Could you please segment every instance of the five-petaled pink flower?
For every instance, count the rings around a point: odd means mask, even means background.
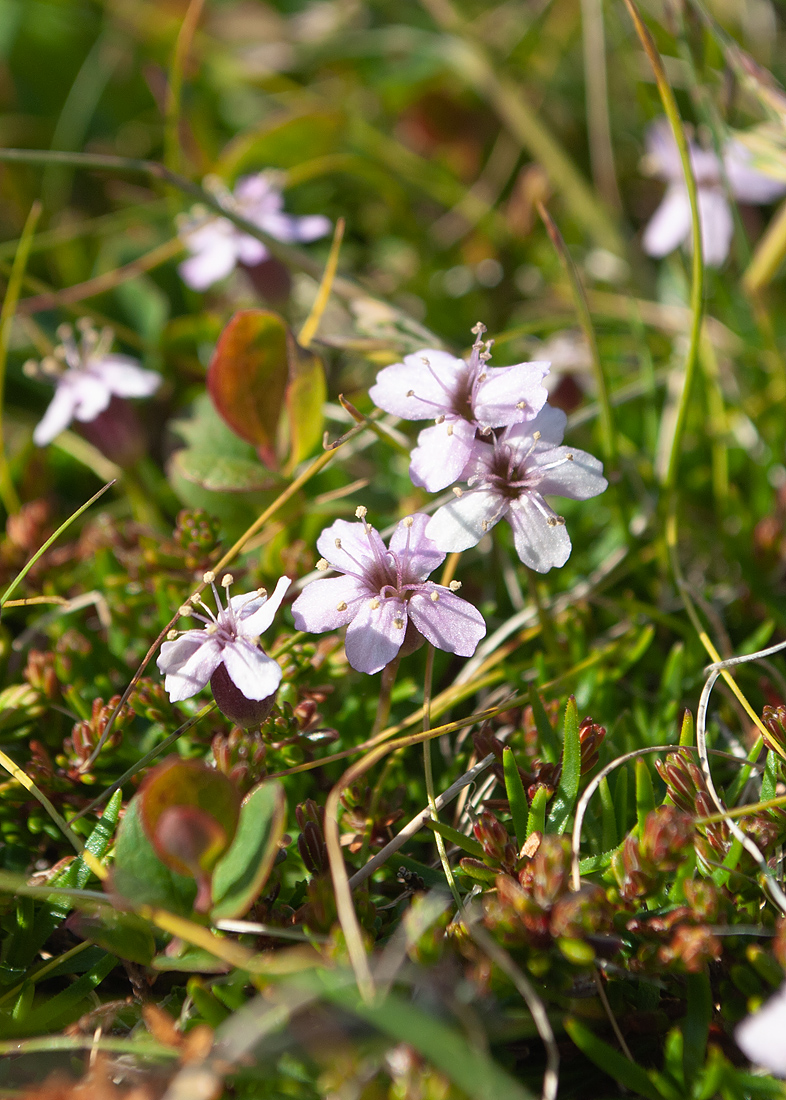
[[[786,192],[786,183],[758,171],[752,164],[752,155],[740,141],[733,139],[727,142],[723,150],[723,166],[715,153],[690,142],[689,147],[692,167],[696,180],[704,262],[710,266],[720,266],[728,254],[733,232],[733,218],[723,183],[724,173],[732,196],[742,203],[765,204],[772,202]],[[659,119],[650,127],[647,137],[647,157],[652,173],[665,180],[668,185],[664,198],[646,228],[642,240],[644,251],[655,257],[663,256],[691,240],[691,213],[688,193],[678,149],[667,119]]]
[[[258,638],[270,626],[291,582],[288,577],[281,577],[269,599],[264,589],[248,594],[228,597],[226,608],[222,603],[212,572],[207,572],[204,580],[212,586],[217,608],[216,615],[200,600],[196,601],[206,615],[198,614],[191,605],[181,609],[182,614],[201,620],[205,624],[203,628],[186,631],[163,643],[157,662],[158,669],[165,675],[165,687],[173,703],[189,698],[205,687],[219,666],[223,665],[230,679],[247,700],[265,700],[276,692],[282,676],[281,668],[275,660],[265,654],[257,645]],[[232,582],[231,575],[225,575],[221,585],[227,589]]]
[[[544,496],[553,494],[582,501],[603,492],[607,486],[601,462],[584,451],[561,445],[567,418],[562,410],[547,405],[533,421],[508,428],[491,443],[476,441],[472,459],[465,472],[469,489],[455,489],[456,499],[438,509],[426,527],[426,533],[443,552],[461,551],[475,545],[503,517],[507,518],[513,530],[514,543],[519,558],[531,569],[543,573],[566,562],[572,550],[564,519],[545,502]]]
[[[99,335],[88,320],[80,321],[81,339],[77,345],[71,325],[63,325],[57,330],[61,343],[39,364],[32,360],[25,364],[25,373],[33,377],[55,382],[56,390],[44,416],[34,430],[33,440],[39,447],[48,444],[75,419],[84,422],[94,421],[108,407],[113,395],[120,397],[146,397],[155,392],[161,382],[161,376],[156,372],[144,369],[131,357],[110,352],[114,333],[107,326]]]
[[[408,648],[414,631],[438,648],[463,656],[471,656],[486,631],[484,619],[476,608],[456,595],[457,581],[447,588],[426,579],[446,558],[424,533],[429,517],[419,513],[402,520],[394,530],[387,549],[377,531],[365,521],[366,509],[357,509],[360,524],[338,519],[320,535],[316,545],[323,557],[319,568],[337,570],[342,576],[310,582],[292,606],[296,629],[319,633],[346,626],[346,658],[355,670],[371,674],[380,671],[397,656],[406,636]]]
[[[542,381],[550,368],[547,362],[523,363],[503,368],[488,368],[492,341],[482,342],[485,326],[479,324],[472,330],[477,336],[468,362],[443,351],[427,349],[406,356],[404,361],[382,369],[368,394],[377,406],[399,417],[415,420],[433,418],[436,426],[422,430],[411,456],[410,476],[415,484],[435,493],[460,478],[470,457],[477,432],[488,434],[493,428],[524,422],[535,416],[548,397]]]
[[[252,266],[259,264],[267,257],[268,251],[263,243],[239,229],[230,220],[197,208],[179,230],[180,239],[193,255],[179,265],[179,273],[188,286],[200,292],[229,274],[239,262]],[[273,173],[262,172],[241,178],[232,193],[215,179],[206,181],[222,206],[235,213],[281,242],[308,242],[322,237],[330,231],[331,223],[328,218],[321,215],[298,217],[283,212],[283,198]]]

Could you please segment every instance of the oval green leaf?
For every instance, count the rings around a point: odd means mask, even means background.
[[[213,905],[211,915],[214,920],[236,918],[245,914],[258,896],[272,870],[285,827],[286,801],[283,787],[278,783],[263,783],[252,790],[243,801],[234,842],[215,868],[212,879]]]

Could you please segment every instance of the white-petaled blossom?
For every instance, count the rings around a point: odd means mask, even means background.
[[[779,1077],[786,1077],[786,985],[783,985],[759,1010],[742,1021],[735,1030],[735,1039],[741,1050],[752,1063]]]
[[[491,443],[476,441],[473,456],[465,472],[469,482],[467,490],[455,489],[456,499],[438,509],[426,528],[426,535],[444,552],[462,551],[477,544],[486,532],[504,517],[511,524],[517,556],[531,569],[543,573],[566,562],[571,552],[571,544],[563,518],[548,505],[544,497],[554,495],[580,500],[588,499],[604,491],[607,486],[601,462],[584,451],[561,446],[567,418],[562,410],[547,406],[530,423],[509,427]]]
[[[200,614],[191,607],[182,609],[184,613],[203,622],[203,628],[185,631],[175,638],[163,643],[157,662],[158,669],[165,675],[165,687],[172,702],[182,701],[194,695],[207,685],[219,665],[223,665],[230,679],[247,700],[261,700],[272,696],[278,688],[282,674],[279,664],[264,653],[257,644],[259,636],[267,630],[280,606],[291,583],[289,577],[281,577],[269,598],[263,589],[244,595],[228,596],[226,607],[222,602],[211,572],[204,577],[212,586],[217,608],[216,615],[200,600],[195,601],[205,614]],[[227,589],[232,580],[228,575],[221,582]]]
[[[489,433],[491,429],[530,420],[544,405],[547,395],[543,380],[549,369],[549,362],[529,362],[501,368],[487,366],[493,341],[481,340],[486,327],[479,323],[473,330],[477,337],[467,362],[437,349],[423,349],[380,371],[368,394],[378,407],[397,416],[411,420],[434,419],[435,425],[420,432],[417,446],[411,454],[410,476],[415,484],[435,493],[460,478],[471,455],[477,432]]]
[[[742,203],[767,204],[786,193],[786,183],[763,173],[754,167],[752,154],[740,141],[731,138],[723,147],[723,166],[715,153],[690,142],[689,146],[691,161],[696,182],[704,262],[710,266],[720,266],[727,257],[733,233],[733,218],[724,186],[724,173],[732,196]],[[666,181],[668,186],[664,198],[644,231],[642,246],[649,255],[660,257],[674,250],[681,244],[690,242],[692,220],[688,193],[678,149],[667,119],[659,119],[650,127],[647,137],[647,163],[651,173]]]
[[[204,290],[225,277],[241,262],[251,266],[261,263],[269,254],[263,243],[239,229],[230,220],[196,207],[178,230],[180,239],[192,255],[179,266],[179,272],[185,283],[196,291]],[[294,216],[283,212],[283,197],[274,172],[262,172],[240,178],[232,193],[219,181],[212,177],[204,181],[223,207],[242,217],[277,240],[284,242],[309,242],[326,235],[331,229],[331,221],[322,215]]]
[[[57,330],[61,343],[40,363],[28,361],[23,368],[29,376],[54,382],[56,390],[44,416],[34,430],[33,440],[39,447],[48,444],[74,420],[90,422],[107,409],[113,396],[124,397],[146,397],[154,393],[161,383],[161,376],[156,372],[143,369],[135,359],[121,354],[112,353],[113,331],[105,327],[99,335],[88,320],[84,319],[78,323],[82,339],[77,343],[71,326],[63,325]]]

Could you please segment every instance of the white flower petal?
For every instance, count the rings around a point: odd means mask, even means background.
[[[149,396],[157,390],[162,380],[161,375],[154,371],[143,369],[135,359],[123,355],[109,355],[90,365],[90,372],[98,377],[106,386],[111,393],[123,397],[142,397]]]
[[[554,467],[544,471],[537,483],[538,491],[544,495],[556,495],[578,500],[586,500],[603,492],[609,486],[607,481],[602,475],[603,463],[583,450],[562,446],[548,450],[533,452],[528,462],[528,469],[534,473],[546,467]]]
[[[269,254],[268,250],[262,242],[247,234],[238,234],[235,244],[237,259],[249,266],[254,266],[262,262]]]
[[[358,608],[358,601],[364,598],[369,599],[373,594],[361,585],[356,578],[349,576],[314,580],[305,587],[292,605],[292,611],[296,629],[313,633],[320,633],[336,629],[348,625]],[[345,610],[338,610],[343,603]]]
[[[519,364],[506,368],[486,368],[487,379],[479,385],[474,405],[475,416],[480,426],[497,427],[531,420],[545,405],[548,394],[543,381],[551,365],[547,362],[532,362]]]
[[[786,1077],[786,984],[755,1013],[749,1016],[738,1025],[735,1031],[735,1039],[739,1047],[750,1061],[779,1077]]]
[[[351,575],[364,577],[370,571],[378,571],[380,566],[386,567],[388,561],[386,548],[376,529],[344,520],[336,520],[331,526],[322,531],[317,541],[317,547],[321,555],[337,570]]]
[[[718,189],[699,189],[698,199],[702,239],[702,249],[704,261],[708,266],[718,267],[724,262],[728,254],[733,234],[733,216],[725,195]]]
[[[390,550],[397,554],[404,565],[407,576],[425,580],[445,560],[445,553],[438,548],[424,532],[431,518],[423,513],[417,513],[407,518],[412,522],[408,527],[404,521],[398,523],[389,541]]]
[[[378,600],[373,598],[362,603],[347,630],[345,646],[347,658],[351,666],[359,671],[372,674],[381,670],[397,655],[406,635],[407,617],[406,605],[402,601],[395,599]]]
[[[783,195],[786,191],[786,181],[766,174],[754,167],[752,152],[738,140],[731,140],[726,146],[724,152],[724,164],[730,188],[735,198],[742,203],[761,204],[769,204]]]
[[[268,598],[260,597],[262,601],[261,605],[252,606],[249,602],[238,606],[236,617],[238,635],[249,638],[255,638],[265,632],[271,624],[284,599],[291,582],[290,577],[284,576],[279,579],[272,594]],[[233,597],[232,605],[235,609],[234,601],[239,597]]]
[[[689,237],[691,229],[691,210],[687,189],[684,182],[678,182],[669,186],[661,203],[646,227],[642,239],[642,247],[647,254],[654,257],[662,257],[674,250]]]
[[[549,524],[551,512],[538,493],[530,492],[510,504],[507,516],[513,531],[515,548],[520,560],[531,569],[540,573],[544,573],[555,567],[564,565],[571,553],[571,543],[564,524]]]
[[[51,401],[43,417],[34,430],[33,439],[36,445],[41,447],[46,445],[67,428],[73,419],[76,396],[69,385],[61,383],[57,388]]]
[[[415,485],[424,487],[430,492],[438,492],[462,477],[464,470],[471,458],[476,432],[475,425],[460,419],[453,419],[420,431],[418,438],[418,445],[411,453],[410,477]]]
[[[235,237],[222,232],[213,232],[210,237],[197,247],[194,242],[195,233],[185,240],[186,245],[196,253],[180,264],[178,270],[183,281],[194,290],[202,291],[229,275],[236,265],[237,257]]]
[[[225,646],[223,652],[223,663],[233,683],[248,700],[265,700],[276,692],[282,677],[282,672],[279,664],[246,638],[241,637]]]
[[[104,380],[90,372],[80,370],[69,372],[69,379],[75,399],[74,412],[75,419],[85,422],[89,422],[93,420],[108,407],[111,399],[111,392]]]
[[[427,640],[440,649],[467,657],[473,654],[479,641],[486,635],[486,624],[480,612],[469,602],[459,597],[449,589],[435,584],[426,584],[422,592],[414,593],[409,602],[409,616],[412,623]],[[433,594],[437,595],[437,600],[432,599]]]
[[[445,352],[434,349],[424,349],[405,357],[403,362],[383,368],[377,375],[376,383],[369,389],[369,396],[377,406],[394,415],[410,420],[433,419],[452,410],[454,394],[465,384],[469,368],[465,362]]]
[[[218,641],[204,631],[189,631],[173,642],[164,642],[157,663],[160,670],[166,673],[165,688],[172,702],[182,701],[196,694],[206,685],[222,658],[222,648]]]
[[[440,549],[449,552],[462,551],[477,544],[486,532],[500,520],[509,506],[501,495],[486,489],[466,490],[461,496],[438,509],[426,527],[426,533]]]

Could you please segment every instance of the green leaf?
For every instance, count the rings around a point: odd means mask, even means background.
[[[576,1046],[603,1072],[607,1074],[625,1088],[648,1100],[662,1100],[661,1095],[644,1069],[624,1056],[597,1036],[575,1018],[569,1017],[564,1020],[565,1029]]]
[[[254,446],[265,465],[273,469],[277,464],[276,449],[278,427],[284,403],[289,374],[288,329],[281,317],[271,310],[242,310],[234,315],[220,336],[207,373],[207,389],[218,413],[238,436]]]
[[[615,809],[607,777],[603,776],[599,784],[598,791],[601,803],[602,823],[602,851],[614,850],[618,843],[617,823]]]
[[[215,454],[190,448],[184,448],[175,453],[172,460],[178,472],[183,478],[212,492],[250,492],[274,489],[278,483],[276,479],[271,477],[270,471],[257,460]]]
[[[779,755],[773,750],[768,750],[766,760],[764,774],[762,780],[760,795],[761,801],[766,801],[776,797],[777,787],[780,777],[780,765],[781,761]]]
[[[83,1014],[85,1010],[85,1000],[119,963],[113,955],[103,955],[101,959],[88,971],[70,983],[67,988],[52,996],[48,996],[33,1008],[20,1023],[20,1027],[16,1030],[15,1034],[33,1034],[50,1030],[55,1031],[63,1028]]]
[[[156,854],[142,826],[138,799],[133,799],[129,805],[119,829],[115,849],[115,863],[110,882],[112,892],[120,895],[135,906],[149,905],[166,909],[179,915],[191,916],[197,891],[196,882],[192,877],[177,874],[162,863]]]
[[[534,684],[529,685],[529,699],[532,710],[538,736],[539,749],[543,759],[550,763],[555,763],[559,758],[561,747],[557,736],[547,715],[540,696],[536,690]]]
[[[510,807],[515,834],[520,848],[529,833],[528,818],[529,809],[527,798],[516,761],[515,756],[511,748],[506,746],[503,751],[503,767],[506,791]]]
[[[565,830],[570,816],[575,805],[578,794],[581,775],[581,757],[578,715],[575,698],[571,696],[567,704],[565,713],[562,766],[559,784],[548,819],[547,831],[562,834]]]
[[[310,157],[322,156],[332,151],[341,132],[342,116],[335,112],[315,111],[310,113],[298,113],[282,119],[279,112],[274,113],[272,120],[267,119],[259,126],[241,134],[227,145],[218,161],[215,172],[224,178],[232,179],[243,172],[265,165],[281,168],[297,166],[303,161],[305,149]]]
[[[76,913],[69,919],[67,927],[78,936],[102,948],[114,956],[146,966],[151,963],[156,952],[155,940],[149,924],[134,914],[115,910],[105,906],[91,911],[84,909]]]
[[[289,474],[321,444],[324,422],[324,406],[327,396],[327,388],[324,369],[321,359],[310,350],[300,347],[290,334],[289,347],[289,383],[287,387],[285,397],[289,439],[289,456],[285,472]]]
[[[682,1028],[684,1041],[683,1060],[683,1068],[686,1082],[690,1085],[704,1065],[713,1009],[713,997],[707,970],[699,973],[688,973],[687,978],[687,1014]]]
[[[683,715],[683,719],[680,732],[679,742],[680,746],[688,747],[692,747],[694,743],[694,724],[692,712],[687,708]]]
[[[544,787],[539,787],[536,791],[530,805],[526,828],[526,838],[533,832],[538,832],[542,834],[545,832],[545,814],[546,808],[549,798],[549,791]]]
[[[646,760],[640,758],[635,761],[636,808],[639,837],[643,836],[646,819],[649,813],[653,812],[655,808],[654,793],[651,774]]]
[[[450,826],[440,821],[430,819],[425,822],[426,827],[439,834],[459,848],[467,852],[474,857],[483,860],[485,854],[482,845],[476,840],[462,833]]]
[[[279,844],[285,828],[286,802],[284,789],[280,783],[263,783],[249,793],[241,806],[239,821],[233,844],[215,867],[212,880],[212,920],[235,918],[244,915],[256,899],[269,876],[279,850]]]

